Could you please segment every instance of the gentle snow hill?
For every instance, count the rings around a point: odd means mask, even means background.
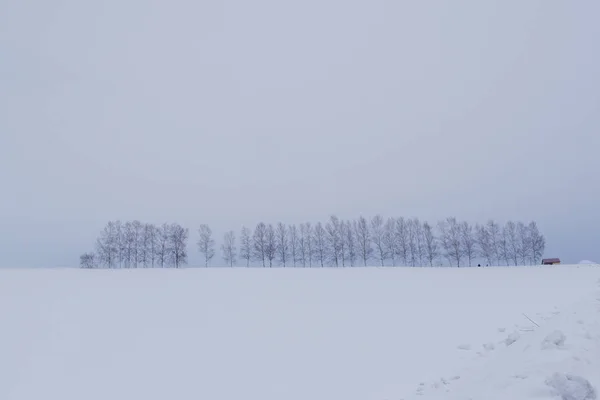
[[[325,400],[338,399],[351,400],[398,399],[416,392],[420,382],[436,383],[441,378],[452,380],[454,372],[474,371],[451,385],[470,387],[487,380],[474,372],[497,359],[502,366],[502,341],[516,332],[521,336],[508,350],[518,349],[534,327],[524,314],[544,327],[569,312],[570,305],[594,292],[600,273],[599,267],[577,266],[507,268],[434,268],[244,269],[120,270],[0,270],[0,377],[0,400],[131,400],[198,399]],[[583,311],[585,326],[592,336],[598,333],[587,311]],[[576,345],[577,334],[563,327],[566,337],[565,346]],[[435,395],[433,389],[421,395]]]

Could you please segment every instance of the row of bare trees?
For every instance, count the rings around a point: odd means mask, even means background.
[[[189,231],[178,224],[164,224],[160,226],[141,222],[136,220],[131,222],[111,221],[104,228],[96,242],[96,248],[95,252],[84,253],[80,258],[80,267],[85,268],[135,268],[164,267],[180,267],[186,264],[188,259],[187,246]]]
[[[502,226],[491,219],[484,225],[475,225],[449,217],[433,226],[418,219],[392,218],[385,219],[379,214],[368,221],[364,216],[352,221],[345,221],[333,216],[325,223],[292,225],[259,223],[252,232],[246,227],[242,228],[239,238],[239,246],[234,231],[226,232],[220,247],[222,258],[228,266],[234,266],[240,261],[247,266],[257,263],[263,267],[282,266],[366,266],[372,261],[380,265],[435,266],[446,260],[452,265],[459,267],[465,265],[472,266],[478,259],[488,265],[522,265],[539,263],[545,248],[545,239],[534,221],[527,224],[509,221]],[[212,231],[207,225],[202,225],[199,230],[198,250],[204,255],[204,264],[208,267],[216,252]]]

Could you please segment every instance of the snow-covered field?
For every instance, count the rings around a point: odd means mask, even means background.
[[[560,387],[579,384],[555,373],[580,375],[600,390],[600,266],[577,265],[556,267],[496,268],[212,269],[156,270],[0,270],[0,400],[105,400],[228,399],[292,400],[509,399],[560,399]],[[563,397],[568,400],[582,400],[586,397]],[[507,337],[517,340],[507,347]]]

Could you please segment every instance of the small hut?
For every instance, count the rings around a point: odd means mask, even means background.
[[[560,264],[560,259],[558,258],[548,258],[542,260],[542,265],[556,265]]]

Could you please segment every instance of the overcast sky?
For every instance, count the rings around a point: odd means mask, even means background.
[[[600,262],[600,56],[598,52],[600,3],[596,0],[458,1],[306,0],[298,1],[256,0],[185,1],[133,0],[81,1],[2,0],[0,12],[0,266],[77,266],[79,254],[92,249],[97,235],[108,220],[170,221],[190,227],[190,263],[197,264],[200,258],[194,245],[199,223],[209,223],[220,238],[224,231],[264,222],[296,222],[325,220],[332,212],[343,218],[375,215],[417,217],[434,222],[448,215],[478,223],[488,219],[537,221],[548,242],[546,255],[574,262],[587,258]]]

